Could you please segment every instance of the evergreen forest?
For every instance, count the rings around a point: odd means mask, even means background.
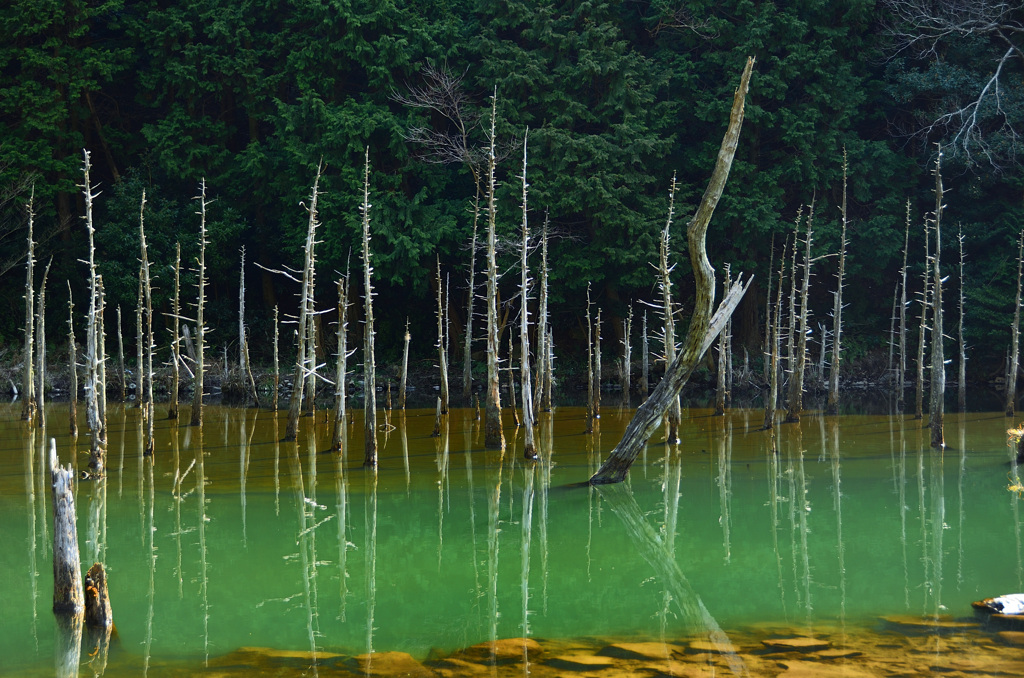
[[[110,331],[117,306],[132,318],[139,293],[139,213],[143,190],[157,344],[166,353],[176,245],[188,266],[199,256],[199,183],[206,186],[207,343],[237,352],[240,265],[246,261],[246,316],[253,360],[270,361],[276,306],[284,317],[298,315],[300,286],[272,271],[301,268],[309,215],[305,207],[321,162],[316,303],[329,338],[340,276],[360,280],[364,168],[367,164],[378,361],[399,361],[408,318],[414,357],[436,356],[438,283],[445,289],[456,356],[471,290],[482,295],[484,267],[479,253],[470,287],[475,205],[483,201],[492,103],[495,108],[499,296],[507,323],[518,315],[523,139],[528,138],[529,223],[535,236],[548,223],[549,308],[556,350],[564,361],[586,360],[588,296],[605,318],[605,350],[618,357],[622,320],[660,302],[656,263],[674,180],[673,291],[685,324],[693,291],[684,231],[712,172],[739,75],[748,56],[756,59],[738,151],[707,235],[708,254],[723,286],[725,267],[755,279],[733,318],[732,345],[761,361],[767,308],[799,214],[814,213],[810,310],[812,331],[830,323],[840,252],[845,153],[848,197],[843,344],[849,360],[887,355],[906,250],[908,316],[918,317],[938,149],[946,192],[943,225],[947,328],[958,322],[957,295],[963,289],[969,370],[977,380],[1004,374],[1018,283],[1018,244],[1024,224],[1024,184],[1019,133],[1024,129],[1024,2],[991,0],[213,0],[9,0],[0,5],[0,344],[10,360],[18,357],[24,329],[27,203],[33,199],[37,280],[49,261],[48,316],[54,346],[66,336],[69,292],[80,307],[88,296],[88,240],[82,184],[83,148],[92,156],[96,260],[103,280]],[[182,269],[182,304],[194,304],[195,271]],[[361,318],[361,300],[354,294],[350,328]],[[962,233],[963,277],[957,264]],[[483,351],[482,329],[472,349]]]

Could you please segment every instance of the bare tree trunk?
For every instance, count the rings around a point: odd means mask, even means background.
[[[724,416],[726,405],[727,377],[727,357],[728,349],[727,345],[729,337],[729,323],[727,323],[723,332],[719,335],[718,342],[718,361],[715,408],[714,413],[715,416]],[[731,279],[729,265],[726,263],[725,288],[728,290],[731,285]]]
[[[152,322],[152,292],[147,243],[144,228],[145,192],[143,190],[140,209],[140,225],[141,279],[144,290],[146,323],[145,340],[145,346],[146,368],[144,373],[146,390],[145,405],[140,400],[140,404],[144,409],[144,420],[146,424],[146,438],[144,452],[144,456],[151,456],[155,451],[154,425],[153,362],[153,352],[154,342]],[[140,384],[144,374],[140,374]]]
[[[206,224],[206,209],[207,205],[205,179],[201,179],[200,194],[197,198],[200,202],[200,213],[199,256],[197,261],[198,271],[198,290],[197,299],[195,363],[193,400],[190,422],[192,426],[202,426],[202,401],[203,395],[205,366],[204,362],[205,338],[205,327],[204,322],[206,278],[205,273],[205,252],[207,243]]]
[[[488,379],[485,406],[485,446],[490,449],[499,449],[504,450],[505,442],[502,428],[498,355],[499,351],[498,339],[497,298],[495,169],[496,162],[495,135],[496,101],[496,87],[492,99],[491,123],[489,137],[487,195],[488,213],[487,268],[487,357]]]
[[[807,216],[807,229],[805,239],[805,253],[804,257],[799,320],[797,332],[793,371],[791,378],[789,400],[786,421],[790,423],[799,422],[803,407],[803,386],[807,355],[807,332],[810,272],[812,262],[811,252],[814,206],[812,201]],[[795,268],[793,273],[795,278]]]
[[[442,414],[447,414],[449,407],[449,394],[448,371],[445,329],[445,309],[439,257],[438,255],[436,267],[437,301],[438,341],[437,345],[439,361],[440,393]]]
[[[364,268],[365,323],[364,334],[364,381],[365,385],[364,420],[365,444],[364,466],[376,468],[377,464],[376,413],[376,395],[375,372],[373,296],[371,254],[369,247],[370,234],[369,229],[369,147],[365,153],[364,176],[364,194],[361,208],[362,218],[362,249]]]
[[[23,382],[22,387],[23,393],[22,420],[31,421],[35,413],[36,404],[34,394],[33,358],[34,344],[34,312],[35,308],[34,297],[34,268],[35,258],[33,233],[34,229],[34,187],[33,185],[28,204],[26,205],[28,216],[28,249],[26,269],[25,300],[25,333],[23,353]],[[86,156],[86,175],[88,178],[88,156]]]
[[[124,359],[124,351],[122,313],[120,303],[117,307],[117,323],[118,345],[118,366],[119,388],[119,400],[124,403],[126,395],[126,375]]]
[[[593,414],[595,419],[600,419],[601,392],[602,374],[602,350],[601,346],[602,332],[602,310],[599,306],[597,313],[595,324],[594,343],[595,343],[594,358],[594,382],[595,380]]]
[[[279,338],[280,330],[278,305],[274,305],[274,321],[273,362],[273,387],[272,408],[274,412],[278,411],[279,407],[280,378],[279,359]]]
[[[537,358],[536,373],[537,394],[535,400],[535,412],[534,421],[536,421],[541,410],[546,411],[551,411],[551,396],[547,376],[549,359],[548,338],[548,215],[546,214],[542,227],[541,240],[541,262],[538,319],[536,332],[537,342],[536,354]]]
[[[842,296],[845,272],[846,250],[846,233],[848,220],[847,203],[847,172],[848,168],[846,150],[844,146],[843,159],[843,190],[841,211],[842,221],[839,260],[837,276],[837,286],[833,311],[833,331],[832,354],[829,375],[829,385],[826,409],[826,414],[834,415],[838,414],[839,384],[841,353],[842,313]]]
[[[38,308],[35,334],[36,344],[36,359],[37,363],[36,372],[36,399],[37,423],[40,428],[45,427],[45,379],[46,375],[45,316],[45,291],[52,258],[44,270],[38,296]]]
[[[468,405],[472,392],[472,330],[473,312],[475,297],[475,265],[477,244],[478,222],[480,208],[479,204],[480,192],[479,179],[476,183],[476,192],[473,205],[473,227],[470,251],[470,267],[468,285],[466,327],[464,340],[463,359],[463,396]],[[478,176],[474,171],[474,176]]]
[[[966,413],[966,346],[964,338],[964,313],[965,309],[964,288],[964,237],[961,224],[958,235],[959,251],[959,307],[958,340],[959,355],[958,368],[958,410]]]
[[[928,328],[928,311],[931,304],[932,292],[930,282],[931,257],[930,252],[930,235],[928,225],[926,221],[925,226],[925,260],[921,298],[921,310],[917,362],[915,410],[915,419],[923,419],[924,383],[924,369],[927,326]]]
[[[181,353],[180,346],[180,242],[175,243],[176,254],[174,272],[174,286],[172,300],[172,315],[171,330],[172,334],[171,349],[171,385],[169,397],[168,419],[177,420],[179,415],[178,400],[179,402],[180,370]],[[122,384],[123,382],[123,369],[122,371]]]
[[[319,195],[319,183],[323,165],[319,163],[307,209],[309,216],[307,226],[307,237],[304,250],[303,276],[300,294],[299,313],[299,321],[297,331],[297,356],[293,376],[292,392],[289,407],[289,417],[284,440],[296,440],[305,384],[305,377],[307,369],[307,337],[310,306],[308,302],[313,282],[312,277],[315,260],[316,231],[318,224],[317,204]],[[315,364],[315,355],[309,359]]]
[[[941,174],[941,165],[942,149],[938,147],[934,173],[936,178],[935,190],[936,196],[936,205],[934,213],[935,231],[935,252],[933,260],[933,291],[932,295],[933,305],[932,314],[933,318],[932,333],[930,410],[931,448],[940,449],[944,447],[943,425],[944,421],[945,364],[943,338],[942,281],[940,270],[941,238],[941,218],[943,206],[943,190]]]
[[[97,395],[98,413],[100,426],[99,433],[99,440],[101,445],[105,450],[107,443],[107,423],[106,412],[107,398],[106,357],[105,348],[106,344],[105,323],[105,290],[102,275],[98,275],[97,280],[99,305],[97,311],[97,372]]]
[[[671,291],[669,256],[670,229],[674,215],[674,197],[676,189],[676,176],[674,172],[670,188],[668,216],[662,234],[660,244],[659,271],[659,281],[662,292],[663,333],[664,341],[663,349],[666,368],[674,363],[676,356],[674,308]],[[670,401],[667,412],[666,429],[666,440],[671,444],[678,442],[678,432],[681,420],[681,407],[677,396],[674,401]]]
[[[593,422],[595,418],[594,397],[594,385],[593,324],[591,318],[591,314],[590,283],[588,281],[587,294],[586,323],[587,323],[587,341],[588,345],[587,352],[588,361],[587,365],[588,383],[586,433],[593,433],[594,429]]]
[[[59,467],[55,439],[50,440],[50,468],[53,506],[54,528],[53,556],[54,585],[53,612],[79,616],[84,614],[84,604],[80,557],[77,534],[74,488],[74,473],[70,464],[65,468]]]
[[[907,263],[909,247],[910,202],[908,198],[906,207],[905,241],[903,263],[901,274],[899,312],[899,352],[897,382],[897,410],[902,414],[905,408],[905,398],[907,361],[906,357],[907,349],[907,321],[906,317],[907,299]]]
[[[337,343],[337,358],[335,380],[336,384],[335,395],[334,429],[332,443],[332,449],[339,452],[343,451],[344,429],[346,421],[346,389],[347,367],[347,308],[348,304],[345,285],[347,281],[340,279],[337,282],[338,304],[338,324],[336,333]],[[404,400],[400,393],[400,402]],[[404,409],[404,401],[401,405]]]
[[[72,437],[77,437],[78,433],[77,415],[78,383],[77,350],[74,329],[74,307],[70,281],[67,281],[69,296],[68,308],[69,312],[68,331],[70,376],[69,399],[69,432]]]
[[[1007,373],[1005,414],[1009,417],[1014,416],[1016,401],[1016,385],[1019,366],[1020,311],[1021,307],[1023,274],[1024,274],[1024,229],[1019,237],[1017,289],[1015,300],[1013,320],[1011,328],[1011,346],[1009,368]]]
[[[642,323],[642,357],[640,395],[647,396],[649,389],[649,339],[647,321],[647,311],[645,308]]]
[[[695,296],[694,310],[682,351],[668,369],[661,383],[639,409],[627,427],[623,437],[598,471],[590,479],[590,484],[608,484],[624,480],[630,467],[658,426],[673,401],[678,402],[679,393],[703,355],[725,325],[749,285],[749,281],[744,285],[739,281],[726,294],[717,314],[712,318],[715,293],[714,272],[706,255],[706,232],[715,208],[725,186],[738,143],[744,114],[744,104],[754,60],[749,58],[734,97],[729,124],[709,183],[696,212],[687,227],[689,251],[695,278]]]
[[[631,340],[633,313],[632,305],[630,306],[627,313],[627,317],[623,322],[623,352],[621,378],[621,386],[624,394],[628,399],[631,389],[631,366],[632,354]]]
[[[796,367],[796,332],[797,314],[796,309],[797,287],[797,252],[800,224],[803,217],[803,206],[799,206],[797,213],[793,235],[792,246],[790,252],[790,275],[789,308],[787,319],[787,338],[786,343],[787,349],[786,372],[789,376],[789,381],[791,385]],[[784,398],[788,401],[788,393]]]
[[[529,320],[529,290],[531,285],[528,262],[530,232],[529,231],[527,201],[528,188],[527,175],[527,150],[528,128],[523,139],[522,192],[522,210],[520,264],[521,271],[520,288],[521,311],[520,316],[520,369],[522,413],[524,432],[524,459],[534,460],[538,458],[534,434],[534,409],[530,367]]]
[[[96,272],[94,238],[95,231],[93,223],[93,201],[98,195],[93,189],[90,179],[90,155],[88,151],[83,151],[84,160],[83,165],[84,182],[81,186],[85,200],[86,212],[86,223],[89,247],[89,263],[90,296],[87,325],[86,387],[87,407],[87,416],[91,434],[90,468],[95,476],[105,476],[105,456],[102,419],[100,410],[99,341],[98,319],[100,301],[99,280]]]
[[[780,260],[778,276],[778,287],[776,291],[776,299],[773,306],[769,295],[768,301],[767,324],[766,334],[770,344],[768,360],[769,368],[769,391],[765,404],[765,415],[763,429],[770,430],[774,428],[780,386],[779,371],[783,282],[786,263],[784,253]]]
[[[243,377],[246,381],[246,387],[257,407],[259,407],[259,398],[249,359],[249,355],[245,319],[245,249],[244,244],[241,249],[240,262],[239,316],[239,363]]]
[[[411,340],[411,336],[409,328],[409,320],[407,316],[404,337],[404,344],[402,368],[399,391],[399,409],[406,409],[407,395],[408,367],[409,351]]]

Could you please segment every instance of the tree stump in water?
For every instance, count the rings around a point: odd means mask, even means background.
[[[105,628],[113,625],[112,613],[110,604],[105,571],[103,564],[95,562],[87,573],[84,584],[85,622],[89,628]]]
[[[50,448],[50,463],[52,490],[54,525],[53,558],[54,588],[53,609],[55,613],[81,615],[84,610],[80,557],[78,547],[76,517],[73,489],[73,472],[70,465],[66,468],[62,468],[58,465],[55,439],[51,439]]]

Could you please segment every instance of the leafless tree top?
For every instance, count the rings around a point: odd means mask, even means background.
[[[1008,65],[1015,59],[1024,61],[1024,2],[1009,2],[1002,0],[883,0],[883,5],[888,11],[884,27],[892,42],[892,55],[910,57],[938,63],[943,63],[949,45],[961,40],[973,37],[987,38],[1001,56],[993,58],[992,71],[984,75],[979,89],[975,92],[963,92],[949,97],[945,112],[940,112],[929,120],[921,120],[917,129],[907,131],[909,136],[924,140],[945,135],[951,155],[961,153],[972,163],[974,153],[981,153],[993,167],[999,169],[999,154],[1008,154],[1012,161],[1020,136],[1007,112],[1006,100],[1011,90],[1005,86]],[[1008,141],[1004,150],[998,152],[989,140],[997,134]]]

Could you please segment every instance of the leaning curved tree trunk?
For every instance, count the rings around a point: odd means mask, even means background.
[[[728,321],[748,286],[741,283],[740,278],[726,294],[717,313],[712,317],[715,293],[714,273],[706,254],[706,233],[712,215],[726,184],[738,143],[744,115],[744,103],[754,62],[753,57],[748,59],[735,94],[729,122],[710,181],[695,215],[688,224],[687,233],[691,263],[694,271],[696,296],[690,325],[682,350],[667,370],[664,378],[648,399],[640,407],[625,431],[623,437],[599,470],[589,479],[591,484],[608,484],[622,481],[648,439],[653,435],[666,411],[678,395],[701,358]]]

